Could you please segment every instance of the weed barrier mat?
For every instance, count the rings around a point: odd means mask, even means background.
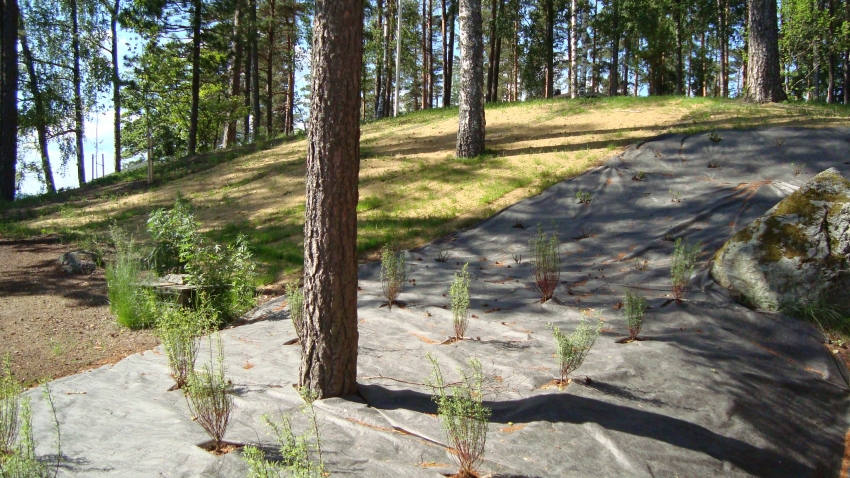
[[[841,471],[850,396],[842,365],[833,357],[816,328],[781,314],[752,311],[738,305],[707,276],[707,260],[730,237],[822,169],[834,167],[850,175],[850,129],[769,129],[719,132],[715,142],[707,135],[671,135],[633,146],[604,165],[506,209],[481,224],[407,253],[409,280],[399,298],[405,307],[383,308],[378,262],[360,267],[358,380],[361,395],[316,402],[324,461],[331,476],[396,477],[437,477],[457,471],[425,381],[430,373],[429,353],[438,360],[448,383],[458,379],[454,369],[476,356],[487,374],[485,404],[493,410],[481,475],[525,477],[718,476],[798,477],[835,476]],[[181,391],[167,392],[172,385],[162,349],[151,350],[106,367],[51,382],[62,439],[60,476],[183,477],[238,477],[248,473],[237,452],[215,457],[197,446],[209,439],[191,419]],[[293,414],[296,432],[308,427],[297,390],[300,347],[283,344],[295,337],[282,297],[251,313],[248,324],[222,332],[226,362],[236,393],[227,442],[260,443],[270,452],[274,444],[261,415]],[[550,384],[559,375],[549,323],[571,332],[584,315],[604,319],[603,333],[564,391]],[[527,247],[539,224],[547,231],[556,226],[561,240],[562,272],[554,300],[540,304]],[[671,302],[669,263],[675,237],[703,244],[697,272],[681,303]],[[453,331],[448,293],[453,273],[469,262],[471,317],[466,341],[445,340]],[[629,334],[619,305],[627,288],[648,298],[642,341],[616,343]],[[51,413],[39,391],[31,391],[38,454],[49,459],[55,452]],[[578,190],[592,194],[590,205],[578,204]],[[437,263],[438,252],[448,251],[448,260]],[[646,177],[641,181],[631,179],[641,170]],[[198,365],[210,356],[204,349]]]

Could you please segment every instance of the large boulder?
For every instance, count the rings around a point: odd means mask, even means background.
[[[847,255],[850,251],[850,182],[835,169],[831,168],[818,174],[747,227],[736,233],[715,255],[711,264],[711,274],[717,282],[757,308],[775,310],[785,305],[797,305],[817,300],[824,300],[850,311],[850,291],[847,270]]]

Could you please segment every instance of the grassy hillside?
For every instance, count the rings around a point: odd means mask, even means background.
[[[627,145],[667,132],[696,133],[726,128],[743,128],[771,125],[827,126],[850,124],[850,108],[800,105],[754,105],[728,100],[659,97],[537,101],[517,104],[499,104],[486,108],[488,154],[471,160],[459,160],[453,157],[457,125],[457,109],[434,109],[370,123],[362,127],[358,249],[364,259],[372,258],[381,245],[392,239],[407,247],[427,242],[486,217],[519,200],[537,193],[559,181],[577,175],[620,151]],[[306,140],[302,137],[162,163],[156,169],[157,182],[149,187],[144,181],[144,170],[123,173],[98,180],[81,189],[50,197],[27,198],[0,209],[0,235],[62,234],[79,241],[101,234],[113,222],[143,235],[146,216],[152,209],[170,206],[179,195],[192,201],[196,217],[215,240],[232,241],[239,233],[245,234],[262,265],[264,284],[284,280],[299,273],[302,263],[302,239]]]

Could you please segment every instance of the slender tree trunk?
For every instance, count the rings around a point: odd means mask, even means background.
[[[742,90],[742,97],[746,97],[748,94],[748,74],[749,52],[749,26],[748,22],[749,14],[749,0],[744,3],[744,17],[747,21],[744,22],[743,29],[744,44],[743,48],[744,58],[742,58],[742,75],[743,79]]]
[[[252,79],[251,92],[252,110],[253,116],[252,121],[253,141],[257,141],[260,135],[260,125],[262,124],[261,111],[260,91],[258,39],[257,0],[250,0],[249,9],[250,23],[248,36],[251,47],[251,81]]]
[[[192,72],[191,103],[189,133],[188,144],[188,155],[196,155],[197,143],[199,110],[200,80],[200,69],[201,31],[203,0],[194,0],[193,4],[192,27],[193,31],[192,40]]]
[[[443,84],[443,93],[442,106],[444,108],[448,106],[446,85],[448,84],[447,74],[448,76],[448,58],[449,54],[447,36],[448,31],[447,26],[448,19],[447,4],[447,0],[441,0],[441,33],[442,55],[443,77],[442,86]]]
[[[249,141],[251,132],[251,114],[252,82],[252,58],[253,56],[251,52],[252,48],[251,42],[246,40],[248,39],[246,34],[245,68],[244,66],[244,104],[246,113],[244,118],[243,127],[243,142]]]
[[[274,88],[273,79],[275,52],[275,34],[276,0],[268,0],[268,4],[270,13],[270,25],[267,34],[267,39],[269,46],[268,51],[266,76],[267,84],[266,123],[266,136],[270,138],[274,136],[273,109]]]
[[[843,89],[844,105],[850,105],[850,38],[845,37],[846,44],[847,46],[844,52],[844,80]],[[844,19],[847,24],[850,24],[850,1],[845,0],[845,14]]]
[[[519,63],[518,56],[519,34],[519,24],[518,20],[514,20],[514,32],[513,53],[512,57],[513,61],[512,96],[511,101],[514,102],[518,101],[518,77]]]
[[[428,108],[433,108],[435,91],[434,86],[436,76],[434,73],[433,40],[433,0],[428,0],[428,60],[428,76],[429,74],[428,82],[429,86],[428,91]]]
[[[35,68],[35,62],[29,46],[25,25],[23,18],[20,18],[19,30],[21,50],[29,79],[28,85],[34,106],[35,112],[35,126],[37,134],[38,146],[42,164],[43,179],[47,192],[51,194],[56,193],[54,178],[49,158],[46,119],[46,112],[44,104],[44,100],[39,83],[39,77]]]
[[[242,18],[242,0],[236,2],[236,6],[234,16],[233,33],[233,61],[231,67],[231,75],[230,94],[231,98],[238,98],[241,93],[241,73],[242,61],[243,41],[241,28]],[[223,148],[231,148],[236,142],[236,131],[237,127],[235,117],[225,124],[223,136]]]
[[[487,83],[485,95],[485,102],[490,103],[492,100],[492,89],[494,65],[496,42],[497,9],[497,0],[491,0],[491,16],[489,42],[489,58],[487,76]]]
[[[630,43],[628,38],[625,43],[623,62],[624,69],[623,74],[623,79],[622,92],[623,96],[628,96],[629,72]]]
[[[447,82],[444,94],[444,106],[450,106],[452,97],[453,74],[454,60],[455,30],[455,24],[457,17],[458,0],[451,0],[450,6],[449,23],[449,50],[447,68]]]
[[[684,94],[684,63],[683,46],[682,5],[682,0],[677,0],[674,6],[674,14],[676,26],[676,94],[680,95]]]
[[[493,71],[493,80],[491,86],[491,102],[499,102],[499,83],[500,73],[501,51],[502,38],[497,26],[496,44],[495,51],[495,57]],[[501,20],[504,4],[504,0],[500,0],[498,16]]]
[[[0,201],[14,201],[16,185],[18,112],[17,105],[19,72],[18,71],[18,30],[19,12],[17,0],[0,0],[0,122],[3,126],[0,130]]]
[[[85,160],[84,156],[83,141],[84,127],[82,97],[81,51],[80,44],[78,7],[77,0],[70,0],[71,11],[72,33],[73,67],[72,66],[74,94],[74,122],[75,144],[77,164],[78,181],[80,186],[86,183],[85,169],[84,164]]]
[[[484,153],[485,133],[485,114],[483,100],[484,75],[483,68],[483,33],[481,9],[481,0],[459,0],[460,25],[461,71],[460,79],[461,83],[459,101],[459,124],[457,141],[456,156],[460,158],[469,158],[478,156]]]
[[[612,24],[612,59],[610,71],[609,89],[608,96],[616,96],[618,91],[618,85],[619,81],[618,77],[619,73],[619,45],[620,41],[619,16],[619,0],[612,0],[612,11],[613,15]]]
[[[546,43],[545,47],[546,63],[545,88],[544,96],[547,98],[552,98],[554,94],[553,88],[554,86],[554,0],[546,0]]]
[[[296,33],[297,23],[296,12],[293,8],[291,15],[291,20],[287,34],[288,62],[288,84],[287,88],[288,94],[287,98],[286,115],[285,133],[289,135],[294,133],[294,109],[296,93],[295,72],[296,67],[295,60],[295,41],[294,37]]]
[[[633,71],[634,79],[634,87],[633,96],[638,98],[639,94],[639,60],[635,54],[635,66]]]
[[[382,33],[382,37],[381,48],[382,56],[381,60],[376,62],[376,76],[375,87],[374,110],[375,117],[379,119],[382,117],[382,113],[381,106],[384,66],[387,60],[388,42],[388,23],[384,22],[384,5],[383,0],[377,0],[376,9],[378,24],[378,28]]]
[[[827,102],[829,104],[835,103],[835,95],[836,57],[834,45],[835,41],[835,0],[829,0],[828,5],[829,17],[828,32],[826,40],[829,48],[828,63],[828,79]]]
[[[117,25],[120,12],[120,0],[114,0],[110,18],[112,70],[113,96],[114,122],[113,126],[114,132],[114,166],[115,172],[120,172],[122,167],[121,144],[121,92],[120,94],[121,83],[119,66],[118,39]]]
[[[422,52],[421,101],[421,109],[427,109],[428,83],[428,73],[427,44],[426,40],[427,34],[426,10],[427,4],[427,0],[422,0],[422,22],[421,27],[422,31],[421,44]]]
[[[719,62],[720,72],[718,80],[721,97],[728,97],[728,76],[726,51],[728,47],[728,38],[726,20],[727,5],[725,0],[717,0],[718,16],[718,24]]]
[[[747,96],[748,100],[761,103],[766,102],[778,102],[787,99],[780,78],[778,41],[777,8],[776,0],[751,0],[749,15],[749,34],[748,89]]]
[[[570,12],[571,16],[570,21],[570,29],[571,33],[570,44],[570,82],[571,98],[577,98],[579,93],[578,90],[577,52],[578,40],[577,19],[578,15],[578,5],[577,0],[571,0],[571,8]]]
[[[356,254],[359,157],[359,123],[358,118],[361,68],[363,0],[321,0],[316,2],[314,19],[311,106],[307,161],[304,270],[304,328],[300,374],[300,384],[321,399],[356,394],[358,338],[357,307],[357,258]]]
[[[399,83],[400,69],[401,50],[402,42],[402,7],[401,0],[396,0],[397,20],[396,49],[395,77],[394,104],[394,109],[393,113],[397,118],[399,112],[400,81]]]
[[[592,13],[592,19],[590,23],[593,39],[592,38],[591,59],[592,57],[591,66],[591,89],[594,93],[598,92],[597,71],[598,71],[597,64],[597,38],[596,19],[597,1],[595,0],[594,3],[594,9]]]

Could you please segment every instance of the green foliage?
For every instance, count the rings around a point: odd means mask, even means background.
[[[190,210],[190,206],[186,201],[178,200],[172,209],[157,209],[151,212],[147,224],[147,230],[152,242],[152,247],[148,261],[151,267],[157,274],[162,275],[170,272],[179,273],[185,272],[185,255],[193,249],[197,240],[198,232],[198,226]]]
[[[454,280],[450,287],[451,304],[453,316],[453,324],[455,333],[455,337],[459,340],[463,338],[468,326],[470,301],[469,292],[470,276],[468,272],[468,263],[465,263],[461,271],[455,273]]]
[[[381,282],[384,295],[388,302],[390,309],[402,290],[407,279],[408,269],[406,263],[405,254],[404,250],[400,250],[396,246],[386,245],[381,252]]]
[[[822,299],[805,302],[800,301],[780,304],[779,309],[786,314],[804,320],[812,322],[823,332],[830,335],[838,335],[844,338],[850,337],[850,317],[842,308],[835,304]]]
[[[116,249],[113,260],[106,265],[105,270],[111,312],[117,316],[119,324],[132,329],[137,329],[150,326],[154,322],[156,306],[156,298],[152,291],[140,288],[140,278],[141,268],[140,263],[141,255],[132,237],[125,231],[113,225],[110,229],[111,237]]]
[[[0,375],[0,456],[12,454],[14,451],[19,429],[19,396],[22,390],[20,385],[11,372],[11,366],[8,354],[3,361],[2,377]]]
[[[596,327],[589,325],[585,319],[582,319],[575,331],[570,334],[565,334],[556,326],[552,326],[557,352],[558,363],[561,377],[561,382],[566,383],[569,375],[580,367],[596,340],[602,327],[601,320]]]
[[[557,231],[548,234],[542,231],[542,226],[538,224],[537,234],[529,240],[529,247],[531,256],[534,257],[535,279],[535,284],[538,290],[541,294],[541,302],[545,302],[553,297],[560,278],[560,245]]]
[[[303,290],[295,283],[286,284],[285,292],[289,306],[291,320],[296,333],[300,340],[301,336],[302,338],[304,310],[304,297]]]
[[[267,415],[263,416],[263,420],[273,431],[281,458],[279,463],[269,462],[265,457],[265,453],[257,447],[247,446],[243,451],[243,458],[249,466],[249,478],[265,478],[280,477],[283,471],[289,471],[288,476],[298,478],[320,478],[325,476],[318,425],[315,411],[311,400],[307,400],[302,410],[307,417],[310,424],[308,428],[298,435],[294,430],[291,416],[283,415],[279,421],[274,421]]]
[[[177,388],[184,388],[194,370],[200,343],[201,337],[215,328],[218,319],[215,311],[201,296],[195,309],[184,308],[174,304],[162,304],[159,308],[159,319],[157,320],[155,332],[165,350],[172,376],[175,380]]]
[[[640,332],[642,327],[644,314],[648,306],[647,300],[644,297],[627,290],[625,298],[624,309],[630,336],[631,339],[635,339]]]
[[[254,286],[256,275],[256,265],[244,237],[239,235],[234,243],[222,248],[219,244],[209,244],[203,239],[197,240],[192,249],[184,250],[180,259],[186,263],[186,271],[189,275],[189,282],[208,292],[211,304],[226,321],[237,317],[255,305]]]
[[[643,171],[637,171],[633,176],[633,180],[640,181],[642,181],[646,179],[646,173]]]
[[[233,385],[225,376],[226,371],[220,335],[216,334],[214,344],[212,335],[210,339],[210,363],[204,365],[201,371],[191,373],[184,390],[187,402],[192,415],[214,441],[216,451],[220,450],[230,418],[233,404]],[[217,352],[214,358],[214,348]]]
[[[591,203],[593,198],[591,193],[584,191],[577,191],[576,194],[576,198],[579,204],[581,204],[586,205]]]
[[[460,384],[456,386],[446,384],[436,359],[429,354],[428,357],[432,364],[432,376],[427,382],[434,392],[433,398],[437,405],[439,417],[454,457],[460,467],[459,476],[479,476],[474,472],[483,460],[488,426],[491,410],[483,405],[482,385],[484,378],[480,362],[475,359],[470,359],[469,364],[472,370],[471,375],[459,368],[461,376]]]
[[[20,440],[15,448],[11,453],[0,456],[0,477],[5,478],[47,478],[51,476],[47,464],[40,462],[35,455],[36,442],[33,435],[32,424],[32,412],[29,398],[24,398],[20,404]]]
[[[675,242],[671,263],[671,272],[672,286],[674,298],[679,302],[689,282],[694,270],[697,257],[700,251],[701,246],[699,244],[691,245],[685,240],[678,238]]]

